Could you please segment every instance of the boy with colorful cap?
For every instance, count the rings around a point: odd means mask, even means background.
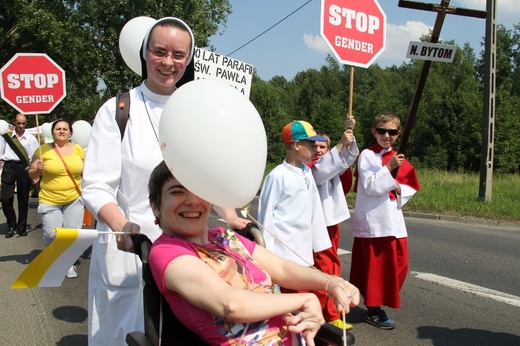
[[[313,252],[318,252],[331,247],[319,194],[310,168],[305,164],[313,158],[315,141],[327,141],[322,137],[317,135],[312,126],[306,121],[293,121],[284,127],[282,136],[286,152],[285,160],[271,171],[266,177],[260,195],[258,215],[258,221],[266,228],[263,232],[265,240],[266,248],[281,257],[309,267],[314,264]]]

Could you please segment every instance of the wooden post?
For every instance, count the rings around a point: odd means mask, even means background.
[[[39,150],[39,157],[41,160],[42,155],[41,148],[41,140],[39,128],[38,115],[37,113],[35,116],[36,127],[37,131],[37,138],[39,146],[38,148]],[[29,166],[30,166],[32,158],[29,158]]]
[[[353,102],[354,86],[354,68],[355,67],[351,66],[350,73],[350,81],[349,108],[348,115],[346,116],[353,116],[353,109],[352,111],[353,106]]]

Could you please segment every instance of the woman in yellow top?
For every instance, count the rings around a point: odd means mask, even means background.
[[[51,129],[54,143],[44,144],[36,151],[28,171],[30,177],[34,179],[41,176],[38,212],[42,220],[43,238],[45,246],[49,245],[55,237],[54,228],[82,228],[84,208],[80,193],[81,178],[85,153],[81,146],[70,141],[73,131],[69,120],[59,119],[53,122]],[[76,268],[72,266],[66,276],[72,278],[77,276]]]

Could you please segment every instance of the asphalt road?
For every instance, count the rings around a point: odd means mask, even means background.
[[[30,198],[28,237],[21,237],[17,235],[6,240],[5,235],[7,228],[4,215],[0,211],[0,314],[2,322],[0,326],[0,345],[54,345],[58,346],[87,345],[87,288],[89,265],[89,255],[88,250],[76,263],[78,277],[73,279],[65,278],[61,287],[51,288],[36,288],[12,290],[11,286],[26,265],[36,257],[43,249],[41,222],[36,210],[38,204],[37,199]]]
[[[410,272],[402,292],[402,306],[400,310],[387,309],[387,313],[397,324],[396,329],[389,331],[380,330],[363,322],[365,306],[355,307],[346,319],[354,325],[353,333],[358,345],[520,345],[520,224],[499,225],[479,222],[464,223],[439,220],[427,215],[417,215],[421,217],[406,217],[409,233]],[[11,285],[24,268],[43,248],[41,224],[36,212],[37,200],[32,199],[29,215],[29,233],[27,237],[16,236],[7,240],[4,236],[7,230],[4,215],[0,212],[0,315],[2,319],[0,326],[0,345],[87,345],[87,289],[89,260],[89,250],[77,260],[78,277],[74,279],[65,278],[61,287],[11,290]],[[342,250],[343,277],[347,278],[350,266],[350,254],[346,251],[351,250],[350,221],[342,224],[342,236],[340,246]],[[252,205],[251,214],[256,216],[256,210]],[[220,224],[214,218],[211,224]]]
[[[357,345],[434,345],[438,346],[473,345],[520,345],[520,229],[514,229],[448,222],[418,218],[406,218],[409,238],[410,272],[401,293],[402,301],[401,310],[386,309],[387,313],[396,322],[397,327],[390,331],[379,330],[363,322],[365,310],[363,305],[354,309],[348,318],[354,326]],[[350,265],[350,255],[342,255],[343,269],[343,277],[347,278]],[[351,238],[343,236],[343,241],[347,244],[351,243]],[[346,225],[345,230],[344,235],[349,233],[350,227]]]

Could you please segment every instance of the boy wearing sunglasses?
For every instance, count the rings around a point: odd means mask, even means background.
[[[391,112],[377,114],[371,131],[377,142],[360,153],[357,163],[355,189],[357,193],[353,221],[352,234],[354,238],[350,276],[350,282],[358,287],[364,298],[364,303],[368,310],[365,318],[366,322],[382,329],[393,329],[395,324],[380,307],[384,305],[396,309],[400,308],[400,291],[407,275],[408,265],[407,233],[402,208],[420,188],[419,182],[414,168],[405,158],[404,154],[396,152],[393,148],[395,141],[401,133],[399,117]]]

